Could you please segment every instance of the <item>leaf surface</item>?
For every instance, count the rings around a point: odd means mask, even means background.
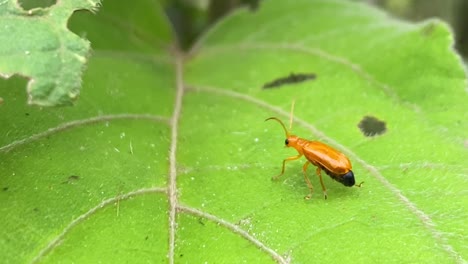
[[[290,262],[299,263],[320,262],[461,263],[468,258],[466,242],[468,152],[467,147],[468,115],[465,71],[452,48],[452,36],[446,25],[437,19],[416,25],[396,20],[369,6],[345,1],[303,1],[264,1],[258,11],[239,10],[219,22],[186,55],[178,50],[160,6],[151,1],[139,1],[131,6],[120,1],[106,2],[97,15],[77,13],[70,22],[70,28],[91,41],[94,50],[84,76],[82,96],[74,108],[42,109],[26,107],[23,102],[25,80],[17,77],[1,81],[0,90],[5,102],[1,106],[0,173],[0,226],[0,249],[8,262],[162,262],[189,263]],[[284,132],[278,124],[262,120],[274,115],[287,123],[292,100],[296,102],[292,132],[300,137],[324,142],[341,151],[351,160],[357,182],[364,181],[363,188],[347,188],[322,173],[329,197],[325,201],[313,165],[307,171],[315,190],[311,200],[302,199],[309,192],[302,173],[304,160],[287,162],[285,174],[277,182],[269,179],[281,172],[281,160],[297,154],[293,149],[284,148]],[[385,122],[386,132],[376,137],[366,137],[357,126],[366,115]],[[264,89],[264,84],[299,74],[313,74],[315,78]]]

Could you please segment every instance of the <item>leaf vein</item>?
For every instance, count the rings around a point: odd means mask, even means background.
[[[182,100],[184,93],[183,70],[183,55],[176,52],[175,57],[176,86],[177,90],[175,99],[174,110],[170,121],[171,131],[171,140],[169,154],[169,165],[168,194],[167,192],[169,203],[169,251],[168,256],[170,264],[174,263],[175,242],[176,224],[176,209],[178,201],[176,180],[177,176],[176,155],[178,131],[178,123],[180,118],[182,105]]]
[[[272,249],[267,246],[260,241],[238,226],[216,216],[196,209],[180,205],[178,205],[177,208],[179,211],[187,213],[198,217],[202,217],[214,222],[222,226],[227,228],[233,232],[238,234],[264,251],[270,255],[273,259],[279,263],[290,263],[289,257],[285,258]]]
[[[72,128],[79,127],[86,125],[98,123],[107,121],[123,119],[136,119],[134,120],[143,119],[150,120],[156,122],[160,122],[167,123],[168,119],[162,116],[145,114],[115,114],[113,115],[104,115],[80,120],[76,120],[64,123],[52,128],[50,128],[44,131],[19,140],[17,140],[9,144],[0,147],[0,152],[8,152],[14,148],[18,147],[25,144],[30,143],[45,137],[64,131],[68,130]]]
[[[74,227],[83,222],[91,216],[99,211],[104,208],[119,201],[126,200],[132,197],[146,194],[157,193],[167,193],[166,188],[156,187],[150,188],[145,188],[134,191],[121,195],[116,196],[105,200],[100,203],[83,214],[79,216],[72,221],[63,229],[61,233],[54,238],[32,259],[31,263],[37,263],[46,255],[59,246],[61,242],[64,238]]]

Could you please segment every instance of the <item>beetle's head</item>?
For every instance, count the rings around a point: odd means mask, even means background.
[[[298,137],[294,135],[288,135],[286,139],[285,140],[285,147],[294,147],[294,149],[297,145]]]

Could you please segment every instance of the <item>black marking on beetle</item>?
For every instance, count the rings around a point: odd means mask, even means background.
[[[385,133],[387,129],[386,127],[386,123],[384,121],[380,120],[375,117],[371,116],[364,116],[362,120],[359,122],[358,126],[362,133],[367,137],[371,137]]]
[[[354,174],[351,169],[350,171],[344,174],[337,174],[332,172],[325,168],[326,167],[321,166],[322,170],[324,170],[326,173],[328,175],[334,180],[344,185],[344,186],[351,187],[355,185],[355,181]]]
[[[290,75],[285,77],[281,77],[274,80],[270,82],[265,83],[262,87],[264,89],[277,88],[284,85],[289,84],[299,83],[311,80],[316,79],[316,74],[312,73],[290,73]]]

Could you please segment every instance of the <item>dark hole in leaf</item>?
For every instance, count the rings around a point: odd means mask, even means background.
[[[18,2],[23,9],[26,10],[30,10],[36,8],[46,8],[56,4],[57,0],[18,0]]]
[[[286,84],[290,84],[299,83],[315,79],[316,78],[316,74],[312,73],[290,73],[290,75],[288,76],[278,78],[264,84],[262,88],[264,89],[277,88],[281,86]]]
[[[375,135],[380,135],[386,132],[386,124],[384,121],[380,120],[375,117],[371,116],[364,116],[364,118],[359,122],[358,126],[363,134],[368,137],[377,136]]]

